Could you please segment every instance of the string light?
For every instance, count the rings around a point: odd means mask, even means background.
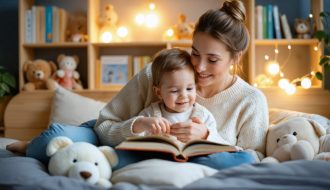
[[[279,78],[277,84],[280,88],[284,90],[287,94],[292,95],[296,92],[296,90],[297,86],[301,86],[302,88],[307,89],[311,88],[312,84],[312,80],[315,76],[315,72],[312,72],[299,78],[294,79],[290,83],[290,79],[284,78],[284,72],[282,72],[282,71],[288,62],[290,58],[292,47],[290,44],[287,47],[288,51],[288,55],[285,61],[284,61],[282,65],[277,61],[277,58],[280,52],[276,45],[274,49],[274,59],[271,59],[269,55],[264,55],[264,58],[267,64],[266,65],[266,69],[269,76],[262,74],[258,75],[255,80],[254,86],[258,87],[262,87],[271,86],[273,83],[273,79],[278,76],[279,76]],[[315,45],[314,50],[316,51],[319,49]]]
[[[135,20],[138,25],[144,25],[149,28],[153,28],[157,26],[159,22],[159,17],[156,12],[155,9],[156,9],[156,5],[153,3],[149,3],[148,7],[149,9],[148,13],[146,14],[140,13],[135,16]]]

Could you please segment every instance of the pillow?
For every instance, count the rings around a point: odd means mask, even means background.
[[[78,94],[72,92],[64,88],[59,85],[57,85],[51,108],[50,123],[59,123],[73,125],[79,125],[84,122],[94,119],[97,119],[100,111],[106,104],[105,102],[97,101],[93,99],[82,96]]]
[[[269,111],[269,123],[272,124],[277,124],[283,121],[293,117],[304,117],[304,118],[313,120],[317,122],[322,126],[328,131],[329,134],[330,130],[330,120],[327,118],[323,116],[316,114],[312,114],[294,111],[283,109],[274,108],[270,108]]]
[[[123,182],[127,182],[135,184],[143,184],[153,186],[174,186],[180,188],[192,182],[201,178],[215,174],[217,170],[206,166],[188,162],[184,163],[170,161],[158,159],[149,159],[129,165],[114,172],[111,179],[113,183]]]

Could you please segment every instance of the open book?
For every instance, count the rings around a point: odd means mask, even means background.
[[[166,136],[160,136],[153,135],[149,136],[130,137],[128,138],[117,146],[116,149],[121,150],[151,151],[169,153],[173,154],[174,160],[181,162],[186,162],[189,157],[195,156],[206,155],[219,152],[235,152],[240,150],[238,147],[224,144],[220,144],[215,142],[204,140],[194,140],[187,143],[183,143],[175,138]]]

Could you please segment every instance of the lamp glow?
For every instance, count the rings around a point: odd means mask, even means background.
[[[309,89],[310,88],[312,83],[310,78],[307,77],[303,77],[301,80],[301,87],[305,89]]]
[[[105,32],[103,33],[102,33],[101,37],[101,41],[105,43],[108,43],[112,41],[112,36],[111,32]]]
[[[274,61],[270,62],[269,61],[268,67],[267,69],[270,74],[272,75],[276,75],[280,72],[280,68],[278,63]]]
[[[156,9],[155,8],[155,4],[154,3],[150,3],[149,5],[149,9],[152,10]]]
[[[172,37],[174,34],[174,30],[171,28],[166,31],[166,35],[169,37]]]

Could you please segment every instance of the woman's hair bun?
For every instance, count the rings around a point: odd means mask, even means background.
[[[231,16],[232,18],[242,22],[244,22],[246,17],[245,14],[246,11],[245,10],[244,4],[240,1],[238,0],[228,0],[224,2],[222,8],[220,8],[220,10],[228,14],[228,16]]]

